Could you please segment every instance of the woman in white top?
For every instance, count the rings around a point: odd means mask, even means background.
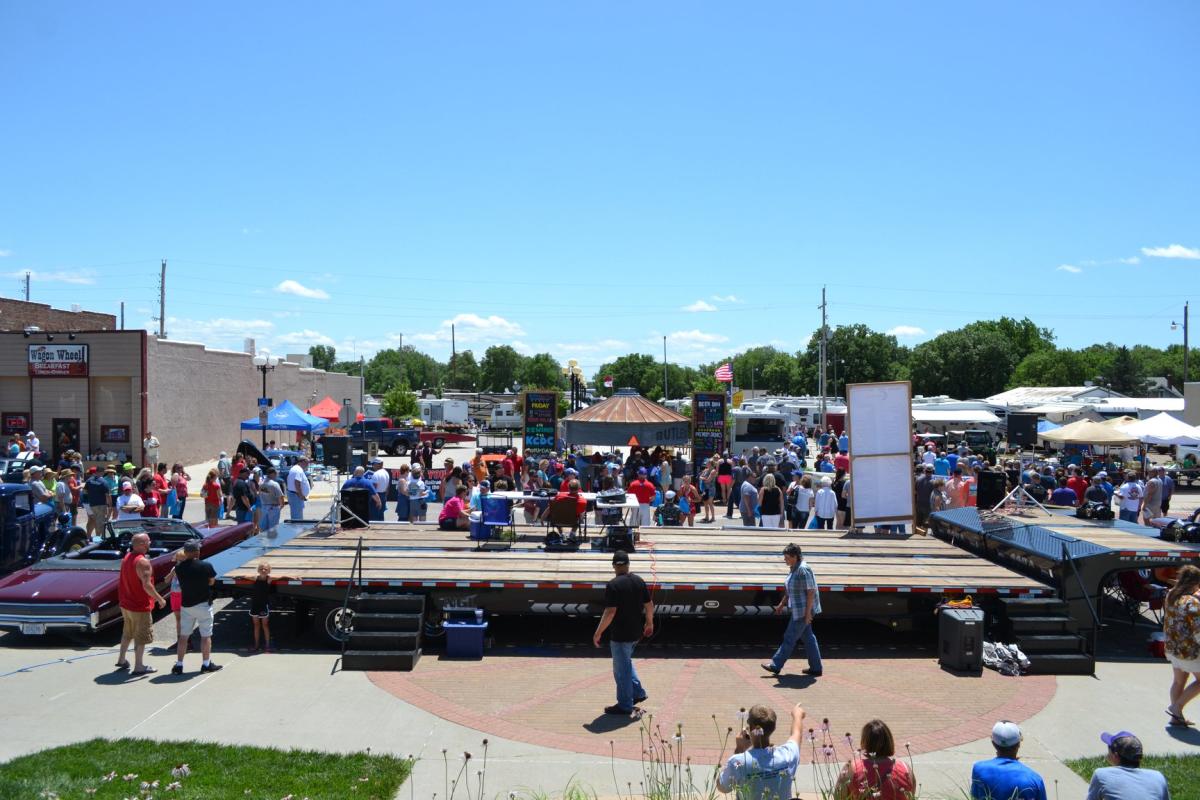
[[[807,475],[797,476],[789,490],[792,510],[792,529],[804,529],[807,525],[814,503],[814,495],[811,478]]]

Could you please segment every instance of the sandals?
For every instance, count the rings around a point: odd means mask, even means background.
[[[1193,726],[1195,723],[1174,712],[1169,707],[1164,711],[1170,718],[1169,725],[1179,727]]]
[[[116,669],[121,670],[126,670],[130,668],[130,663],[126,660],[122,661],[119,661],[114,665]]]
[[[151,666],[146,666],[139,670],[135,670],[131,671],[130,675],[138,676],[156,673],[157,669]]]

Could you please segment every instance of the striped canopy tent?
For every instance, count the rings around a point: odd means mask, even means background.
[[[631,388],[620,388],[611,397],[565,417],[562,421],[564,439],[570,445],[626,446],[634,443],[650,448],[657,446],[684,446],[690,443],[690,419],[649,400]]]

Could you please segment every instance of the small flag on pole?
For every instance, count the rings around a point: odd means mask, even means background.
[[[714,377],[717,381],[731,383],[733,380],[733,371],[730,363],[725,363],[717,368],[714,372]]]

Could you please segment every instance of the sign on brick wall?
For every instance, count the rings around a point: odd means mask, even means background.
[[[88,344],[29,344],[28,349],[28,374],[32,377],[88,377]]]

